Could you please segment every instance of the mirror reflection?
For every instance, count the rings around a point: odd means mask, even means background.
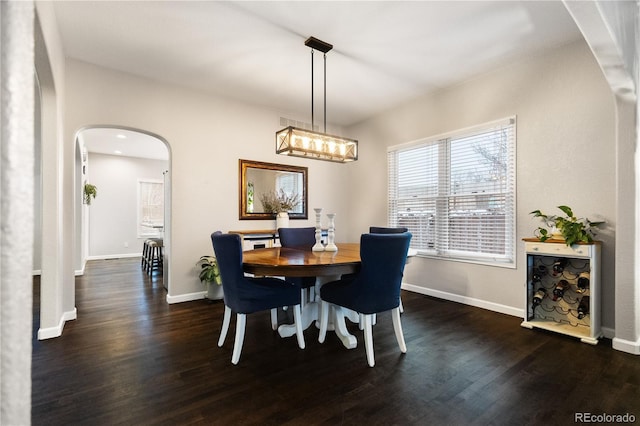
[[[278,211],[287,211],[291,219],[307,219],[307,168],[294,166],[245,160],[240,160],[240,219],[273,219]]]

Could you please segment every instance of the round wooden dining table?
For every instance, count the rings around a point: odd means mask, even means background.
[[[315,299],[302,302],[302,326],[305,330],[314,322],[318,320],[319,310],[319,290],[322,284],[330,281],[339,279],[341,275],[358,272],[361,263],[360,254],[360,243],[337,243],[338,250],[334,252],[325,251],[319,252],[314,252],[309,249],[276,247],[255,249],[243,252],[243,271],[259,276],[294,277],[316,277]],[[357,346],[356,338],[347,331],[344,314],[353,321],[359,320],[356,313],[346,313],[339,315],[334,315],[330,320],[329,330],[333,329],[345,347],[351,349]],[[289,337],[295,335],[295,325],[285,324],[278,327],[278,331],[281,337]]]
[[[338,251],[332,252],[325,251],[319,252],[314,252],[308,249],[286,247],[278,247],[255,249],[243,253],[243,271],[257,275],[293,277],[324,276],[338,276],[344,274],[358,272],[361,263],[360,254],[360,244],[354,243],[337,243]]]

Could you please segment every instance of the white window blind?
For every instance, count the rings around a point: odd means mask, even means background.
[[[515,151],[516,139],[515,116],[449,134],[388,148],[388,201],[389,226],[406,226],[413,235],[411,246],[421,254],[445,258],[510,266],[515,266]]]
[[[299,194],[303,193],[302,186],[302,173],[284,172],[278,172],[276,179],[276,192],[284,191],[288,195],[295,194]],[[290,211],[296,213],[302,213],[303,209],[302,200]]]
[[[164,186],[163,181],[151,179],[138,179],[138,237],[148,237],[161,235],[164,227]]]

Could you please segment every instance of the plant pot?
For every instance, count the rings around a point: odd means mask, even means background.
[[[288,228],[289,226],[289,216],[287,212],[281,212],[276,215],[276,230],[280,228]]]
[[[207,289],[206,298],[210,300],[219,300],[223,299],[223,286],[215,283],[208,283],[207,285]]]
[[[558,228],[554,227],[551,230],[551,238],[557,240],[565,240],[565,239],[562,233]]]

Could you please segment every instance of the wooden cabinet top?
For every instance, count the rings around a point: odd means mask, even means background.
[[[566,244],[564,239],[547,239],[544,243],[559,244]],[[529,237],[521,239],[526,242],[532,242],[543,243],[538,237]],[[582,245],[586,245],[593,244],[600,245],[602,241],[594,241],[590,243],[587,243],[579,242],[575,244]]]

